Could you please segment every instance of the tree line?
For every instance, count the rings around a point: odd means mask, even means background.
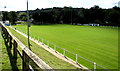
[[[55,7],[51,8],[39,9],[38,8],[35,10],[29,10],[30,19],[34,19],[32,21],[33,24],[70,24],[74,25],[81,24],[90,24],[92,23],[109,26],[119,26],[120,22],[120,8],[116,6],[112,8],[107,9],[103,9],[96,5],[95,6],[90,8],[91,9],[82,8],[78,8],[66,7],[60,8],[62,7]],[[9,12],[9,19],[7,15],[8,14],[4,15],[6,12],[3,13],[4,17],[3,16],[3,21],[5,18],[6,15],[6,17],[6,19],[12,20],[12,18],[16,20],[14,21],[20,20],[24,21],[28,20],[26,18],[26,11],[19,11],[15,12],[11,11],[13,12]],[[14,15],[15,18],[11,17]]]

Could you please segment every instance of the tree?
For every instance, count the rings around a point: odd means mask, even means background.
[[[24,21],[28,20],[27,19],[26,15],[25,17],[24,15],[21,20]]]
[[[114,10],[113,8],[113,10],[109,12],[108,20],[110,25],[114,25],[118,26],[118,25],[120,22],[120,11]]]
[[[70,7],[64,7],[62,11],[62,15],[63,23],[65,23],[70,24],[71,22],[72,12],[72,8]]]
[[[9,20],[11,23],[11,25],[16,25],[15,21],[17,20],[17,15],[15,11],[11,11],[9,14]]]
[[[45,24],[54,23],[52,24],[58,23],[73,24],[81,23],[82,24],[87,23],[85,24],[93,23],[97,23],[101,25],[118,25],[120,22],[120,8],[116,7],[116,6],[111,9],[103,9],[96,5],[95,6],[90,8],[91,9],[80,8],[76,8],[68,7],[60,8],[56,7],[43,9],[38,9],[34,10],[33,14],[31,10],[32,19],[33,18],[35,22],[35,23],[40,24]]]
[[[27,17],[26,12],[20,12],[18,15],[19,20],[24,21],[28,20],[27,19]]]
[[[91,7],[89,13],[90,11],[90,17],[91,15],[90,22],[93,23],[100,23],[98,24],[104,23],[105,13],[103,10],[103,8],[102,10],[99,6],[95,5],[94,7]]]
[[[6,11],[4,11],[2,12],[3,16],[2,20],[5,21],[5,20],[9,20],[9,16],[8,18],[9,13]]]

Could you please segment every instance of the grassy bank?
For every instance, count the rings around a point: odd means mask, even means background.
[[[0,68],[3,70],[8,71],[16,69],[16,70],[21,69],[22,69],[22,62],[20,57],[18,54],[17,65],[14,61],[13,54],[13,47],[11,50],[8,45],[2,36],[0,32],[0,46],[1,44],[0,49],[1,53],[0,51],[1,55],[0,53],[0,61],[1,65]]]

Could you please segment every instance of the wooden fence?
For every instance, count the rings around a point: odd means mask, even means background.
[[[55,71],[41,59],[35,54],[30,50],[21,42],[9,31],[10,30],[6,28],[4,24],[1,24],[2,32],[1,30],[2,35],[7,43],[10,49],[11,48],[13,47],[13,56],[15,60],[14,62],[17,62],[17,55],[19,54],[22,60],[22,70],[25,71],[34,71],[34,67],[32,67],[32,64],[31,66],[29,61],[30,59],[33,63],[34,65],[35,63],[35,67],[36,66],[40,69],[47,71]],[[19,52],[21,51],[17,48],[19,44],[20,48],[21,46],[22,52]]]

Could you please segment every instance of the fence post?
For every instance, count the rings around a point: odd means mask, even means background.
[[[22,33],[26,34],[26,30],[25,32]]]
[[[22,50],[22,67],[23,71],[25,71],[25,65],[26,67],[25,61],[25,57],[24,50]]]
[[[8,43],[10,39],[10,35],[8,35],[7,39],[7,43]]]
[[[31,38],[34,39],[33,35],[31,35]]]
[[[5,28],[4,30],[4,36],[5,40],[7,40],[7,36],[8,34]]]
[[[5,39],[8,37],[6,36],[7,34],[6,28],[5,30],[4,28]]]
[[[97,65],[94,61],[94,71],[96,71],[96,65]]]
[[[13,49],[14,58],[17,59],[17,43],[14,39],[14,45],[13,43],[14,49],[13,47],[14,51]]]
[[[49,42],[47,40],[47,45],[49,49]]]
[[[35,37],[34,35],[34,39],[35,41]]]
[[[78,55],[76,53],[76,63],[78,63]]]
[[[39,36],[38,38],[38,43],[39,41]]]
[[[29,34],[29,38],[31,36],[30,32]]]
[[[12,48],[12,38],[13,37],[9,36],[9,47]]]
[[[44,45],[44,39],[42,39],[42,45]]]
[[[65,57],[65,49],[63,49],[63,53]]]
[[[7,31],[6,36],[7,42],[8,44],[9,39],[9,35]]]
[[[23,71],[28,71],[29,69],[29,60],[27,55],[24,51],[23,49],[22,51],[22,56],[23,54],[22,63],[22,67]]]
[[[54,49],[56,53],[56,45],[54,45]]]
[[[13,56],[14,54],[13,58],[14,56],[14,62],[16,66],[17,64],[17,43],[14,39],[14,42],[13,47],[14,45],[13,51]]]

